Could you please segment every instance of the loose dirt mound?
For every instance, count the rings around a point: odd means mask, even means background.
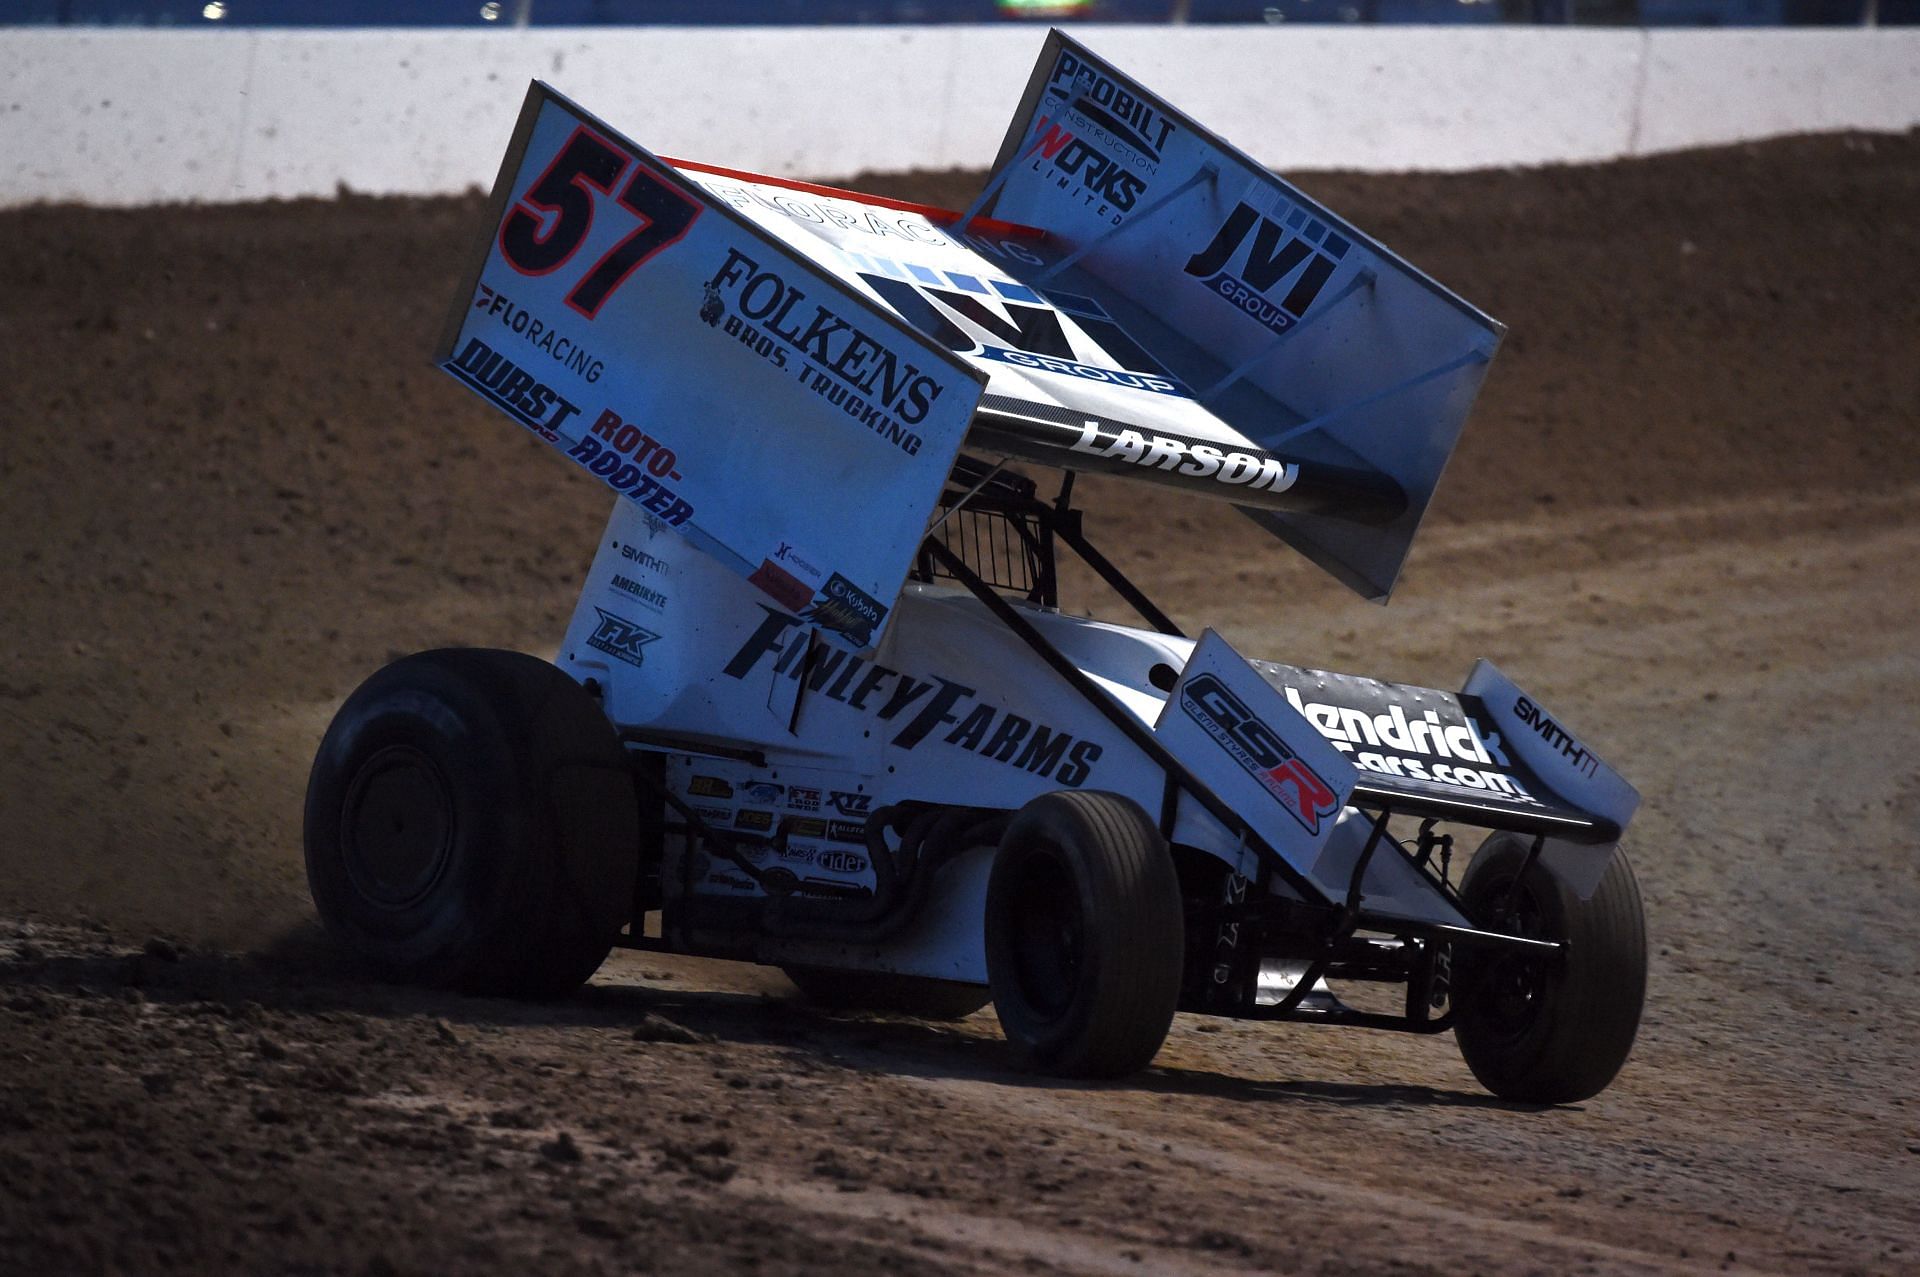
[[[1446,685],[1486,653],[1569,717],[1647,791],[1637,842],[1658,956],[1641,1050],[1618,1085],[1580,1112],[1533,1115],[1485,1105],[1447,1044],[1189,1021],[1137,1085],[1092,1091],[1008,1084],[989,1016],[952,1031],[819,1020],[736,992],[779,987],[741,969],[615,959],[589,996],[554,1013],[369,990],[325,974],[308,950],[297,824],[307,759],[333,708],[360,678],[397,653],[451,643],[552,650],[606,510],[605,495],[426,365],[480,202],[375,200],[119,212],[43,208],[0,214],[12,264],[0,305],[6,364],[0,500],[0,914],[40,917],[41,933],[0,945],[0,1267],[277,1267],[290,1255],[318,1270],[656,1264],[981,1270],[1042,1262],[1073,1270],[1431,1266],[1903,1268],[1920,1245],[1920,1124],[1907,1081],[1920,1040],[1920,838],[1920,529],[1920,135],[1807,139],[1599,167],[1435,177],[1304,176],[1301,184],[1512,327],[1392,608],[1363,606],[1221,509],[1092,484],[1093,527],[1152,595],[1256,654]],[[136,942],[153,931],[279,957],[172,961],[54,926],[86,915]],[[635,1017],[664,1008],[721,1040],[682,1048],[630,1041]],[[863,188],[959,205],[979,175],[873,178]]]

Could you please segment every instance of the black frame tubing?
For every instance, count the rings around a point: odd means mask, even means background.
[[[1348,901],[1336,900],[1287,862],[1249,823],[1155,739],[1149,729],[1096,684],[948,547],[930,538],[922,544],[954,580],[960,583],[1121,733],[1164,770],[1173,789],[1187,791],[1230,832],[1254,850],[1264,870],[1277,874],[1310,906],[1326,911],[1330,926],[1348,925],[1440,940],[1558,950],[1560,945],[1443,923],[1400,921],[1356,910],[1350,924],[1343,924]],[[1376,836],[1384,836],[1384,822],[1393,813],[1382,809]],[[1443,898],[1452,899],[1452,892],[1443,891]]]
[[[1284,860],[1258,832],[1171,753],[1130,712],[1117,703],[946,546],[930,540],[925,543],[953,579],[958,580],[1003,623],[1091,705],[1235,835],[1243,839],[1267,865],[1308,901],[1317,901],[1329,910],[1338,907],[1322,890]]]

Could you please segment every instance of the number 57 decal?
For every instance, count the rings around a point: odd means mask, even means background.
[[[595,216],[596,192],[610,195],[628,168],[634,172],[618,195],[617,205],[639,219],[640,225],[617,243],[590,268],[567,295],[566,304],[589,320],[637,267],[686,235],[702,207],[614,145],[582,126],[577,128],[543,173],[502,220],[498,239],[502,256],[513,269],[528,276],[547,276],[567,265],[587,237]]]

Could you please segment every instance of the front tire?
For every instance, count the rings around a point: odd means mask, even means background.
[[[562,995],[583,983],[604,960],[631,911],[641,821],[633,783],[618,737],[593,698],[558,669],[529,655],[481,649],[442,649],[403,658],[374,674],[343,704],[323,739],[310,775],[305,812],[305,857],[311,893],[328,930],[390,979],[483,993],[542,998]]]
[[[1615,848],[1598,887],[1586,901],[1545,861],[1537,860],[1522,873],[1531,839],[1509,832],[1497,832],[1482,843],[1461,883],[1461,897],[1476,924],[1567,944],[1562,954],[1547,958],[1489,949],[1465,950],[1457,961],[1456,1039],[1467,1065],[1489,1092],[1506,1099],[1541,1104],[1573,1103],[1596,1095],[1612,1081],[1630,1054],[1643,1009],[1648,962],[1643,908],[1637,882],[1623,849]],[[1512,911],[1499,916],[1510,898]]]
[[[1145,1068],[1165,1040],[1181,990],[1185,928],[1178,880],[1165,840],[1137,803],[1114,793],[1060,791],[1036,798],[1015,815],[997,851],[989,880],[985,925],[986,954],[993,1001],[1007,1040],[1025,1063],[1049,1073],[1077,1077],[1117,1077]]]

